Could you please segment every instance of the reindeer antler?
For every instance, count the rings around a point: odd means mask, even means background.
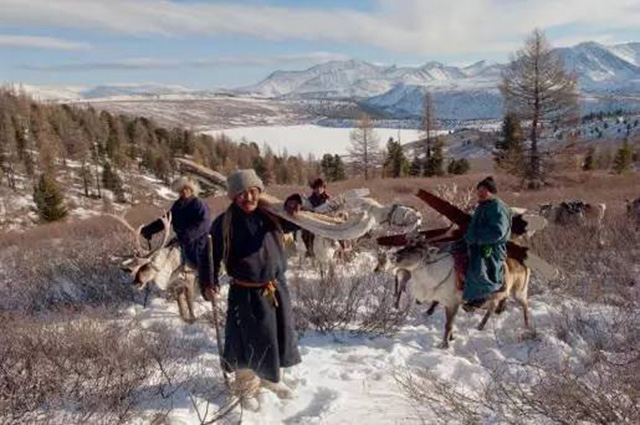
[[[163,224],[164,233],[162,242],[158,248],[151,250],[143,249],[140,242],[140,235],[144,225],[141,225],[135,228],[124,218],[125,212],[122,216],[111,214],[105,214],[105,216],[113,218],[123,225],[133,233],[134,247],[134,253],[136,257],[148,257],[158,250],[164,248],[167,244],[169,240],[171,232],[171,213],[168,212],[160,218]]]
[[[140,237],[141,231],[144,225],[141,225],[135,228],[123,217],[126,215],[126,211],[122,216],[114,214],[105,214],[105,216],[113,218],[133,233],[134,248],[134,252],[136,257],[140,256],[143,257],[148,256],[150,252],[149,250],[143,249],[140,243]]]

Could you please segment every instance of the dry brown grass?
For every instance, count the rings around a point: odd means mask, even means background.
[[[515,177],[489,171],[485,173],[476,173],[458,176],[427,178],[376,179],[372,180],[354,179],[329,184],[328,190],[329,194],[337,194],[352,189],[365,187],[369,188],[373,197],[383,203],[401,203],[415,207],[426,212],[425,204],[414,195],[418,189],[436,190],[438,186],[456,184],[460,190],[470,188],[475,189],[477,182],[488,175],[493,175],[496,179],[500,191],[499,196],[505,200],[509,205],[537,210],[541,203],[574,199],[582,199],[588,202],[603,202],[607,204],[607,213],[615,214],[623,210],[625,198],[635,198],[640,196],[640,175],[635,173],[624,175],[613,175],[606,172],[580,172],[557,174],[550,178],[549,185],[538,191],[523,190],[521,181]],[[268,192],[283,199],[293,193],[310,193],[310,189],[304,186],[290,185],[276,185],[267,188]],[[208,200],[215,214],[222,212],[229,202],[224,196]]]
[[[131,254],[132,244],[131,234],[113,218],[96,217],[81,221],[54,223],[40,226],[22,233],[12,232],[0,234],[0,308],[9,311],[26,310],[31,311],[65,309],[71,307],[80,308],[84,305],[110,305],[131,301],[135,295],[129,283],[129,277],[119,269],[119,262],[116,257]],[[130,220],[136,224],[147,221],[155,215],[150,208],[140,208],[132,211]]]

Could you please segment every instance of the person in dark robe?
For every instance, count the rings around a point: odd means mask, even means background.
[[[503,284],[505,263],[507,255],[507,242],[510,236],[511,226],[511,214],[509,209],[503,201],[496,197],[498,187],[492,177],[488,177],[478,183],[477,188],[477,194],[479,202],[465,235],[465,239],[468,249],[468,266],[466,271],[463,298],[467,307],[472,308],[481,306],[493,292],[500,290]]]
[[[330,195],[326,191],[326,185],[323,179],[317,177],[311,184],[312,194],[307,198],[312,208],[316,208],[326,203],[330,199]],[[313,248],[315,238],[314,234],[306,230],[301,230],[301,236],[307,252],[308,256],[314,258],[315,256]]]
[[[206,202],[198,198],[199,187],[193,179],[186,177],[180,177],[173,182],[172,187],[179,195],[179,199],[175,201],[170,210],[172,226],[180,245],[183,263],[198,271],[199,277],[210,275],[207,258],[207,237],[211,224],[210,209]],[[163,230],[163,223],[160,218],[141,228],[141,235],[149,241],[155,234]]]
[[[223,366],[228,372],[236,372],[234,390],[243,394],[243,400],[250,399],[261,385],[275,392],[280,398],[292,397],[292,392],[281,380],[281,369],[296,365],[301,361],[290,298],[285,276],[287,266],[283,243],[283,232],[296,230],[297,226],[270,214],[260,206],[260,196],[264,189],[264,185],[254,170],[239,170],[227,177],[228,196],[232,203],[212,224],[211,231],[213,242],[213,275],[211,282],[201,281],[203,296],[210,301],[219,291],[221,265],[225,265],[226,271],[231,279],[229,292],[224,347],[222,352]],[[294,215],[299,205],[292,208],[288,199],[287,208]]]

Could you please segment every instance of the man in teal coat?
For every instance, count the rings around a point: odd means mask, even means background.
[[[465,285],[463,293],[463,299],[468,307],[479,307],[485,302],[490,294],[500,289],[503,284],[505,262],[507,255],[507,242],[510,236],[511,228],[511,213],[506,204],[495,196],[497,192],[497,186],[492,177],[488,177],[477,184],[477,193],[479,202],[466,233],[465,238],[468,248],[469,262],[465,277]]]

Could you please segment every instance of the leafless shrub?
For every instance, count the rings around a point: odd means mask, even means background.
[[[467,187],[464,189],[460,189],[457,184],[454,182],[450,184],[439,184],[436,186],[435,193],[440,197],[456,206],[464,211],[470,211],[473,209],[475,197],[473,187]]]
[[[81,315],[61,314],[44,318],[27,317],[5,314],[0,323],[1,336],[0,355],[3,360],[0,366],[0,423],[81,423],[100,424],[129,423],[138,419],[161,424],[173,409],[176,396],[193,398],[199,406],[221,400],[225,392],[216,364],[206,364],[196,356],[201,341],[178,335],[161,323],[143,328],[136,320],[116,320],[103,311],[84,311]],[[201,412],[202,423],[214,423],[229,414],[233,406],[223,401],[218,403],[218,408],[211,408]],[[153,417],[148,417],[149,406],[153,406]]]
[[[360,280],[346,279],[338,277],[336,269],[332,266],[327,273],[323,274],[316,278],[307,278],[303,279],[299,276],[295,276],[291,283],[292,294],[296,304],[296,312],[300,315],[302,320],[298,317],[299,322],[312,324],[318,331],[323,333],[346,329],[348,325],[356,319],[358,309],[362,301],[364,289]]]
[[[531,244],[533,250],[544,258],[552,259],[554,264],[562,271],[561,278],[549,283],[550,287],[565,295],[575,296],[586,301],[622,305],[634,298],[633,293],[638,283],[638,270],[634,268],[640,263],[640,233],[636,231],[619,217],[605,217],[602,228],[583,226],[555,226],[536,233]]]
[[[3,320],[2,371],[0,382],[2,398],[0,402],[0,416],[5,421],[18,423],[59,421],[64,420],[68,423],[124,423],[132,417],[132,409],[140,400],[139,387],[153,375],[153,364],[144,342],[132,338],[132,334],[140,331],[118,323],[78,318],[72,321],[59,317],[54,320],[25,319],[21,320]]]
[[[582,305],[573,303],[553,316],[557,340],[541,339],[528,341],[530,352],[523,358],[514,357],[497,365],[489,365],[486,379],[471,389],[420,370],[404,371],[395,377],[403,392],[422,409],[424,414],[435,415],[441,423],[481,423],[485,422],[518,424],[527,423],[592,424],[634,424],[640,416],[640,316],[636,308],[606,306],[599,304]],[[571,354],[556,354],[560,349]],[[548,349],[548,343],[557,348]]]
[[[135,294],[128,282],[128,276],[120,270],[113,256],[126,254],[130,246],[129,234],[119,227],[115,220],[96,218],[75,223],[71,225],[66,223],[40,227],[23,234],[5,234],[0,237],[0,262],[3,266],[0,270],[0,308],[9,311],[25,310],[34,311],[71,307],[78,308],[83,305],[113,305],[132,300]]]
[[[405,297],[405,301],[398,310],[394,308],[395,298],[393,277],[387,274],[373,274],[369,273],[356,278],[363,280],[362,286],[366,288],[366,291],[359,314],[359,319],[353,332],[360,335],[390,335],[395,334],[406,321],[411,311],[411,301],[409,297]]]
[[[405,321],[409,313],[409,305],[404,305],[399,311],[393,308],[394,301],[393,292],[394,283],[391,276],[372,273],[369,269],[361,268],[358,272],[346,274],[344,270],[332,267],[326,275],[314,278],[295,276],[292,283],[294,306],[298,331],[303,332],[312,326],[323,334],[346,329],[358,335],[386,335],[395,333]]]

